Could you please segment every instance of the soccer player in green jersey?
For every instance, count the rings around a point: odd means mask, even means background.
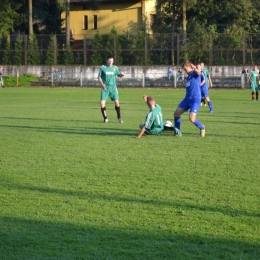
[[[140,138],[144,133],[149,134],[157,135],[161,135],[162,130],[164,130],[164,124],[161,107],[157,104],[156,103],[155,99],[151,96],[147,97],[148,96],[144,95],[143,98],[150,110],[146,116],[144,124],[140,124],[139,126],[141,130],[137,137],[138,138]]]
[[[254,101],[254,95],[256,91],[256,99],[258,102],[258,82],[259,72],[257,68],[257,66],[253,66],[253,68],[249,75],[248,79],[249,79],[250,84],[250,88],[252,92],[251,94],[252,98],[252,101]]]
[[[116,76],[120,77],[124,77],[124,73],[119,70],[117,66],[113,65],[114,61],[114,59],[112,56],[108,56],[105,65],[101,66],[98,75],[98,79],[100,83],[102,88],[101,92],[100,101],[101,111],[104,119],[104,123],[108,123],[108,118],[106,112],[106,102],[108,98],[109,97],[115,104],[115,109],[117,113],[118,122],[123,123],[120,112],[120,108],[118,92],[116,85]]]

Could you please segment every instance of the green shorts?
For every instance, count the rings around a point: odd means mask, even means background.
[[[105,100],[105,102],[108,98],[109,96],[111,100],[112,101],[119,100],[119,97],[117,88],[113,88],[113,89],[108,88],[105,90],[102,89],[101,91],[100,100]]]
[[[258,83],[257,85],[258,81],[257,83],[251,83],[250,86],[251,91],[258,91]]]

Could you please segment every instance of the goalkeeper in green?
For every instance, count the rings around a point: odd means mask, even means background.
[[[104,119],[104,123],[108,123],[108,118],[106,112],[106,102],[109,96],[112,102],[113,100],[115,104],[115,108],[117,115],[118,121],[119,123],[123,123],[120,112],[119,96],[116,84],[116,76],[120,77],[124,77],[124,73],[119,70],[117,66],[113,65],[115,59],[111,56],[107,56],[106,64],[100,67],[98,75],[98,79],[100,83],[102,88],[100,98],[101,113],[102,113]]]

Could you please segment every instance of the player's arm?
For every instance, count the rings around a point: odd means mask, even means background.
[[[106,86],[103,82],[101,77],[99,77],[98,80],[100,83],[103,90],[106,90]]]
[[[116,67],[116,74],[118,77],[122,77],[126,74],[125,73],[121,71],[118,67],[114,66]]]
[[[106,90],[106,86],[103,82],[102,78],[101,77],[102,72],[101,67],[98,74],[98,80],[101,85],[102,89],[105,90]]]
[[[248,78],[251,84],[253,84],[251,76],[251,74],[249,74]]]
[[[201,73],[201,82],[200,86],[204,85],[205,83],[205,78],[203,73]]]
[[[213,86],[213,85],[210,75],[208,77],[209,83],[209,87],[212,88]]]
[[[147,128],[143,127],[137,137],[137,138],[141,138],[141,136],[145,133],[146,129]]]
[[[144,94],[143,97],[144,100],[147,104],[147,95]]]

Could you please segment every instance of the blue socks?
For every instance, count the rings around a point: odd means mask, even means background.
[[[204,128],[204,127],[198,119],[196,119],[194,123],[194,125],[200,129],[201,130],[205,129]]]
[[[209,101],[208,103],[209,109],[210,107],[210,112],[213,111],[212,102],[213,101]]]
[[[180,130],[181,118],[179,117],[175,118],[174,119],[174,127],[175,127]]]

